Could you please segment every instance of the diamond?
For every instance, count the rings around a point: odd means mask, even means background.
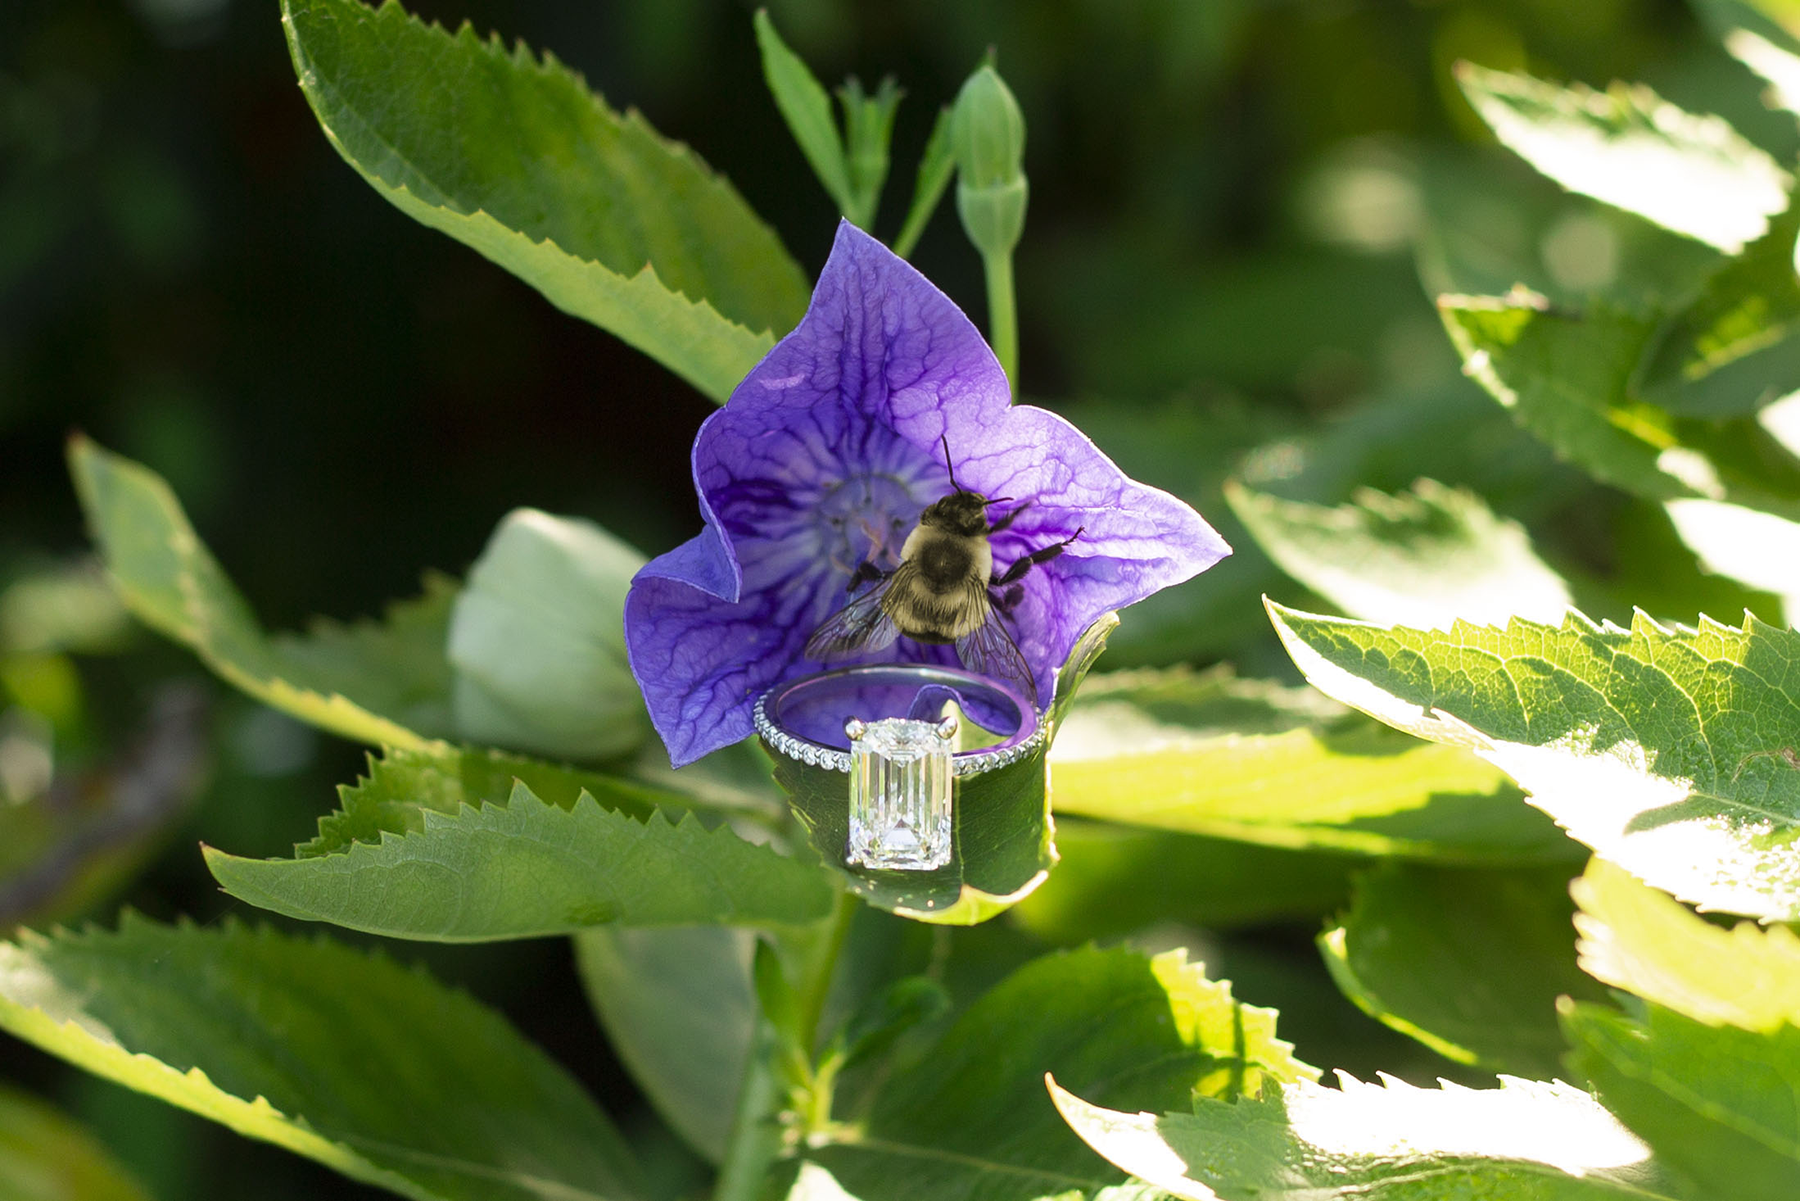
[[[890,718],[867,723],[851,741],[849,835],[846,856],[849,862],[873,868],[896,870],[930,870],[944,866],[952,858],[952,742],[937,723]]]

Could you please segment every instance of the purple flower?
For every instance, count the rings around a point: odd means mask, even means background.
[[[1003,621],[1033,674],[1041,703],[1049,703],[1055,675],[1081,633],[1098,617],[1189,578],[1229,553],[1228,546],[1195,511],[1169,494],[1130,480],[1079,431],[1055,413],[1011,402],[1007,379],[982,337],[952,301],[878,242],[845,221],[801,323],[758,364],[698,432],[691,460],[704,526],[699,536],[648,563],[634,578],[624,611],[629,660],[657,729],[677,766],[750,735],[755,699],[777,682],[822,669],[803,655],[809,636],[848,601],[850,577],[865,560],[889,569],[926,506],[952,492],[946,445],[960,486],[989,498],[1013,498],[994,515],[1019,510],[1011,525],[991,537],[994,576],[1024,555],[1078,534],[1062,555],[1028,569]],[[954,647],[924,644],[903,636],[869,661],[957,663]]]

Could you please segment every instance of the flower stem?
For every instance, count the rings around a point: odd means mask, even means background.
[[[1017,376],[1018,346],[1011,252],[988,253],[983,256],[989,309],[989,341],[1016,397],[1019,391]]]
[[[835,968],[847,937],[851,921],[861,903],[847,891],[839,891],[833,911],[810,959],[806,975],[799,983],[801,1028],[808,1043],[807,1049],[810,1054],[817,1042],[819,1024],[835,973]]]
[[[713,1201],[753,1201],[761,1194],[767,1173],[784,1151],[784,1132],[780,1114],[794,1098],[792,1092],[810,1090],[801,1117],[808,1133],[829,1124],[830,1096],[835,1070],[815,1074],[810,1060],[819,1024],[851,922],[860,903],[849,892],[840,892],[832,914],[805,935],[796,955],[804,964],[797,988],[798,1029],[785,1037],[767,1015],[759,1013],[724,1157],[714,1189]],[[786,1054],[804,1055],[806,1062],[788,1062],[785,1074],[781,1060]],[[797,1034],[803,1050],[793,1051],[790,1040]],[[796,1075],[810,1078],[795,1091]]]
[[[783,1091],[778,1081],[774,1061],[780,1039],[772,1023],[759,1014],[723,1160],[714,1190],[714,1201],[752,1201],[759,1196],[768,1171],[781,1152],[783,1137],[777,1114]]]

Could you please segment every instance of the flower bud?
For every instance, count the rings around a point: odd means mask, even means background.
[[[971,75],[959,94],[954,115],[954,138],[958,171],[957,207],[967,234],[982,255],[1009,254],[1022,233],[1029,187],[1022,166],[1026,124],[1015,98],[995,70],[986,64]]]

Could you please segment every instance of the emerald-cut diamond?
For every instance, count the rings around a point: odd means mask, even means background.
[[[896,870],[931,870],[948,864],[953,854],[952,794],[952,758],[954,719],[939,723],[892,718],[866,723],[851,721],[845,729],[850,738],[850,792],[847,861],[872,868]]]

